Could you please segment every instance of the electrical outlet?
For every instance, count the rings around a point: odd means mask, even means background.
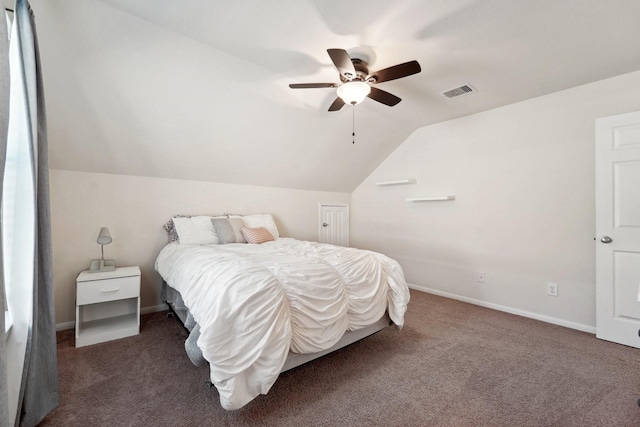
[[[486,283],[486,276],[485,272],[478,272],[477,278],[477,282],[482,283]]]
[[[547,291],[548,295],[556,297],[558,296],[558,284],[556,283],[548,283],[547,286]]]

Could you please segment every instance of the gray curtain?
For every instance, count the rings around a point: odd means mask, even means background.
[[[9,113],[9,86],[10,82],[9,71],[9,47],[7,35],[7,27],[5,19],[0,19],[0,200],[2,200],[4,169],[6,157],[7,136]],[[8,401],[5,356],[6,352],[4,339],[0,339],[0,426],[4,427],[9,425]],[[5,306],[4,296],[5,292],[4,285],[4,276],[2,258],[2,244],[0,244],[0,308],[4,313]],[[5,326],[4,314],[0,315],[0,333],[4,334]],[[2,231],[0,227],[0,243],[2,240]]]
[[[20,396],[18,417],[20,426],[35,426],[59,404],[53,288],[51,230],[50,222],[48,152],[44,93],[37,39],[33,14],[27,0],[16,0],[14,25],[18,25],[18,36],[20,40],[20,52],[24,64],[27,86],[26,94],[31,126],[35,128],[31,132],[35,137],[32,151],[37,158],[36,169],[37,217],[35,270],[34,275],[33,319],[28,339]]]

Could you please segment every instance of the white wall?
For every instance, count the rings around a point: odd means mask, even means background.
[[[166,179],[55,170],[50,170],[56,324],[66,326],[75,320],[75,279],[79,272],[89,267],[89,260],[100,257],[100,246],[95,242],[101,226],[109,227],[114,242],[105,247],[105,258],[115,258],[118,266],[139,265],[142,271],[141,307],[153,307],[161,303],[159,295],[161,279],[154,269],[155,258],[168,239],[162,225],[175,214],[272,213],[282,236],[308,240],[317,240],[319,203],[349,203],[350,195],[346,193],[311,191]]]
[[[586,330],[592,330],[595,325],[595,307],[594,120],[598,117],[640,110],[640,71],[417,130],[354,191],[351,202],[351,245],[380,251],[397,259],[403,267],[408,282],[418,286],[518,312],[524,312]],[[456,201],[407,203],[405,197],[454,194]],[[415,177],[418,184],[378,188],[374,182]],[[559,297],[546,295],[547,282],[559,283]],[[486,284],[480,284],[476,281],[478,271],[486,272]],[[451,102],[465,102],[463,97]]]

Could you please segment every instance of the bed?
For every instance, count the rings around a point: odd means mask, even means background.
[[[194,364],[209,364],[211,382],[218,390],[222,407],[230,411],[244,406],[260,394],[266,394],[282,372],[367,336],[391,324],[401,329],[410,295],[398,262],[376,252],[280,237],[270,214],[252,216],[184,217],[173,218],[168,228],[171,240],[161,251],[156,260],[156,269],[163,279],[163,296],[190,332],[184,347]]]

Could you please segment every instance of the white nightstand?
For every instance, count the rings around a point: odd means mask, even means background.
[[[90,273],[87,269],[79,274],[76,281],[76,324],[75,329],[76,347],[84,346],[139,334],[140,324],[140,270],[138,266],[117,268],[115,271]]]

